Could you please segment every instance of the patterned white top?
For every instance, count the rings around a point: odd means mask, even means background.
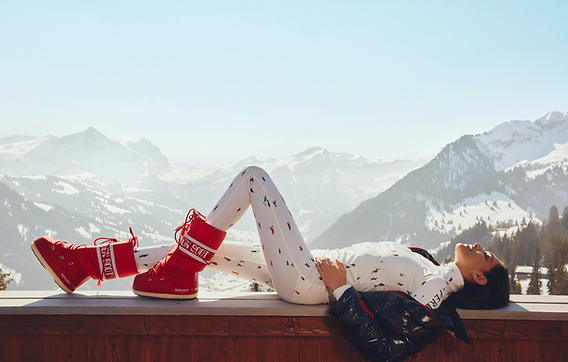
[[[407,247],[396,242],[367,242],[353,245],[347,248],[332,250],[311,250],[314,257],[327,257],[333,260],[336,259],[345,264],[347,271],[347,285],[333,292],[337,300],[350,285],[359,291],[391,291],[395,290],[407,292],[418,301],[431,309],[435,309],[452,293],[463,287],[464,281],[460,271],[454,263],[438,266],[422,256],[412,251]]]

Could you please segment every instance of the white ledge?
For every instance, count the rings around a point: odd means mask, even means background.
[[[53,315],[198,315],[265,316],[314,316],[318,317],[327,315],[327,305],[297,305],[284,302],[274,293],[222,293],[200,292],[199,298],[191,300],[173,300],[139,297],[128,291],[110,291],[98,292],[88,291],[71,294],[54,291],[2,291],[0,295],[0,315],[42,314]],[[568,321],[568,296],[532,296],[514,295],[510,304],[505,308],[485,311],[479,310],[458,310],[463,319],[500,320],[549,320]]]

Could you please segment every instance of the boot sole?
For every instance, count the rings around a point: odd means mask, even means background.
[[[57,275],[49,266],[49,265],[42,256],[38,249],[37,248],[33,242],[31,246],[32,251],[40,263],[44,268],[52,277],[57,285],[64,291],[69,294],[71,294],[75,291],[69,289],[61,280]]]
[[[168,294],[166,293],[153,293],[138,291],[133,289],[133,293],[140,296],[157,298],[166,299],[194,299],[197,297],[198,293],[187,295]]]

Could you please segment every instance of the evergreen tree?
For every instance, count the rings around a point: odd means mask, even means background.
[[[564,228],[565,231],[568,231],[568,206],[566,206],[563,211],[562,218],[562,224]]]
[[[496,233],[491,242],[486,249],[487,250],[492,252],[498,256],[500,256],[503,249],[503,243],[499,233]]]
[[[550,258],[547,264],[548,270],[548,283],[547,285],[549,294],[554,295],[568,295],[568,273],[565,267],[568,260],[568,241],[563,240],[558,236],[556,236]]]
[[[509,269],[515,269],[513,268],[517,266],[511,263],[511,253],[508,239],[503,238],[503,242],[504,246],[503,245],[503,250],[502,254],[500,258],[505,264]]]
[[[559,212],[556,206],[554,204],[549,210],[549,220],[557,220],[559,217]]]
[[[14,279],[10,278],[10,273],[3,273],[2,269],[0,267],[0,291],[5,290],[6,290],[8,285],[8,284]]]
[[[513,294],[522,294],[522,291],[520,283],[517,282],[515,276],[515,272],[514,268],[513,268],[509,270],[510,276],[509,281],[510,279],[510,293]]]
[[[537,247],[534,254],[532,271],[529,284],[527,291],[527,295],[541,295],[541,287],[540,272],[541,260],[540,251],[538,247]]]
[[[510,263],[516,265],[528,265],[530,262],[530,254],[529,249],[527,245],[524,240],[520,240],[516,237],[514,242],[511,247],[511,259]]]
[[[522,265],[529,265],[531,262],[531,256],[533,256],[535,252],[536,247],[539,246],[539,231],[541,231],[538,225],[531,221],[527,225],[527,226],[516,234],[515,241],[521,241],[525,243],[527,248],[526,258]],[[541,255],[542,257],[542,249],[540,249]],[[521,265],[521,263],[518,264]]]
[[[556,287],[556,274],[554,266],[553,268],[553,264],[552,257],[547,264],[548,272],[548,279],[547,286],[548,294],[550,295],[554,295],[555,293],[554,294]]]
[[[539,243],[541,246],[541,252],[545,260],[550,259],[554,243],[557,236],[559,236],[564,239],[567,235],[563,225],[559,219],[554,207],[552,207],[549,215],[548,222],[543,223],[541,231],[539,237]]]
[[[509,238],[506,232],[503,236],[502,241],[503,245],[508,244],[509,242]]]

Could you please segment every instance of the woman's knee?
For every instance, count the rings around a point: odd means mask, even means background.
[[[262,175],[266,175],[267,173],[264,169],[256,165],[247,165],[241,172],[241,174],[244,175],[246,174],[256,176]]]

